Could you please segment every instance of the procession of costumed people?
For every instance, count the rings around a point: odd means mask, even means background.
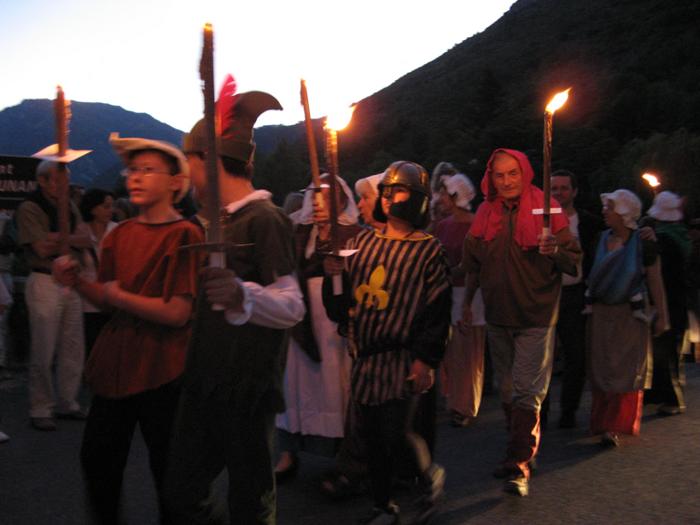
[[[180,147],[161,140],[112,134],[108,140],[122,164],[128,203],[103,190],[75,191],[66,203],[68,163],[85,153],[67,149],[59,134],[56,153],[38,152],[37,187],[15,211],[16,242],[30,271],[24,287],[31,338],[28,377],[30,427],[41,432],[59,431],[61,418],[85,422],[79,456],[90,523],[122,523],[125,471],[137,425],[145,442],[162,524],[276,523],[278,486],[297,472],[302,452],[334,457],[334,466],[318,477],[322,492],[337,499],[363,493],[372,499],[362,523],[389,524],[402,521],[396,488],[411,486],[413,523],[426,524],[438,514],[450,466],[435,462],[438,392],[456,432],[469,432],[481,409],[489,354],[505,422],[505,455],[491,460],[506,493],[528,497],[546,421],[550,385],[556,354],[564,355],[560,428],[574,428],[586,378],[591,386],[591,414],[585,430],[609,448],[640,434],[644,404],[654,404],[660,416],[686,412],[684,349],[700,339],[700,233],[685,226],[683,197],[669,191],[657,193],[645,219],[639,196],[624,188],[600,194],[603,220],[572,205],[578,190],[575,174],[562,169],[552,174],[558,200],[534,184],[535,172],[525,152],[499,147],[490,154],[478,188],[450,162],[439,162],[432,172],[412,160],[394,160],[380,173],[355,180],[355,196],[344,179],[325,173],[277,206],[270,191],[255,188],[255,123],[264,112],[283,109],[276,97],[260,91],[240,93],[229,75],[216,102],[205,78],[206,117],[194,123]],[[13,281],[3,258],[0,279],[0,365],[4,364]],[[223,472],[228,476],[227,510],[213,487]],[[199,209],[187,218],[182,203],[191,187]],[[91,395],[89,410],[82,409],[79,392],[83,377]],[[578,337],[575,346],[565,327]]]

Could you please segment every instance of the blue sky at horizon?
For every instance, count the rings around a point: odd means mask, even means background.
[[[0,94],[0,110],[20,103],[23,99],[53,98],[56,84],[62,84],[69,99],[87,102],[103,102],[146,113],[181,130],[187,130],[202,114],[203,105],[198,72],[203,23],[211,21],[215,31],[215,76],[217,88],[228,71],[236,77],[240,91],[263,90],[277,97],[286,110],[266,113],[257,124],[292,124],[304,119],[299,100],[299,78],[307,78],[312,115],[316,117],[369,96],[404,75],[443,54],[457,44],[488,27],[507,11],[514,0],[410,0],[298,1],[266,0],[242,3],[216,1],[144,0],[0,0],[0,51],[2,58],[3,84]]]

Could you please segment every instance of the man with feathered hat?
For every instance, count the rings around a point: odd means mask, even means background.
[[[220,118],[216,139],[218,179],[221,199],[221,227],[226,247],[226,268],[209,267],[203,271],[193,333],[188,357],[166,484],[166,501],[174,524],[216,523],[222,520],[207,503],[212,482],[225,467],[229,476],[229,508],[232,523],[274,523],[276,511],[272,448],[275,414],[284,410],[282,387],[286,350],[286,329],[300,321],[304,314],[303,298],[294,274],[295,262],[292,225],[281,209],[271,203],[271,193],[252,187],[254,143],[252,126],[263,111],[282,108],[277,100],[267,93],[250,92],[234,95],[222,95],[216,105]],[[204,121],[199,121],[185,137],[183,147],[189,162],[195,195],[203,203],[208,190],[204,163],[208,154]],[[208,228],[207,220],[197,216],[204,228]]]

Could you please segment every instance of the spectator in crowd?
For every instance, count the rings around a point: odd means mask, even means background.
[[[14,253],[17,249],[17,236],[16,227],[10,215],[4,211],[0,212],[0,278],[11,301],[14,291],[14,284],[12,272],[14,260]],[[12,302],[8,302],[6,307],[0,317],[0,373],[2,373],[7,364],[10,347],[10,341],[8,329],[10,304]]]
[[[294,191],[286,195],[282,208],[284,212],[287,216],[291,217],[302,207],[304,199],[304,193],[300,191]]]
[[[284,392],[287,409],[277,417],[280,457],[275,470],[279,482],[297,471],[299,449],[324,454],[324,443],[326,453],[334,453],[343,433],[349,388],[350,356],[347,350],[345,338],[339,335],[337,324],[328,319],[322,302],[323,259],[331,250],[330,198],[329,175],[321,176],[322,186],[323,206],[318,206],[312,184],[306,189],[304,203],[298,216],[295,231],[297,258],[297,273],[306,308],[305,319],[291,330],[285,373]],[[357,223],[358,211],[351,191],[343,179],[337,178],[338,200],[338,241],[341,246],[361,230]]]
[[[472,305],[472,320],[470,325],[462,325],[462,307],[465,291],[465,274],[461,266],[464,242],[475,217],[471,210],[471,203],[476,194],[474,187],[470,180],[463,174],[456,174],[452,176],[444,178],[439,191],[441,209],[450,215],[436,224],[435,233],[446,251],[449,266],[452,289],[451,335],[441,369],[441,373],[443,393],[447,396],[447,407],[450,412],[452,425],[458,427],[466,427],[477,417],[481,401],[484,375],[484,359],[486,334],[483,313],[483,300],[480,290],[476,292]]]
[[[82,263],[83,267],[82,276],[89,281],[96,281],[103,237],[118,225],[112,220],[114,199],[110,192],[100,189],[90,189],[83,196],[79,206],[80,211],[83,221],[78,227],[79,233],[89,236],[91,247],[83,251]],[[110,318],[110,313],[102,311],[87,299],[83,297],[84,326],[86,355],[88,355],[94,344],[101,329]]]
[[[378,197],[378,186],[384,174],[382,173],[362,178],[357,180],[355,184],[355,192],[359,199],[357,205],[362,222],[366,227],[374,229],[380,229],[384,227],[384,224],[379,222],[374,216],[374,211]]]
[[[138,209],[132,203],[129,199],[130,198],[120,197],[114,201],[114,215],[113,220],[118,223],[136,216],[138,212]]]
[[[432,195],[432,199],[430,204],[431,222],[431,227],[435,224],[449,215],[441,206],[439,191],[444,179],[450,177],[459,171],[449,162],[444,161],[437,164],[433,170],[430,182],[430,187]]]
[[[641,213],[641,203],[635,194],[625,189],[619,189],[611,193],[602,193],[603,215],[608,229],[601,234],[588,280],[588,293],[592,304],[585,310],[590,313],[587,328],[587,345],[592,393],[591,432],[601,436],[601,444],[605,446],[618,446],[620,442],[619,433],[638,435],[640,430],[644,389],[650,386],[652,368],[649,360],[651,347],[650,323],[656,338],[667,330],[668,317],[657,250],[654,241],[643,241],[639,234],[637,222]],[[646,316],[641,319],[630,299],[638,293],[644,294]],[[650,298],[655,308],[655,314],[651,315],[648,306]]]
[[[31,424],[37,430],[52,431],[57,429],[54,417],[74,419],[85,419],[85,414],[76,399],[81,382],[84,358],[84,342],[82,304],[80,297],[75,290],[62,287],[51,277],[51,264],[60,253],[57,205],[59,187],[57,179],[62,176],[59,165],[50,161],[42,161],[37,167],[36,173],[38,188],[17,209],[18,242],[23,248],[26,259],[31,269],[25,288],[25,297],[29,315],[31,338],[29,382]],[[82,220],[76,206],[71,203],[69,244],[76,257],[80,256],[80,250],[91,247],[89,238],[75,231]],[[54,392],[53,369],[54,361],[56,365],[56,401]]]
[[[598,237],[604,226],[602,218],[574,205],[578,192],[578,182],[575,174],[567,170],[556,170],[551,177],[551,185],[552,195],[558,202],[569,221],[569,228],[573,236],[579,241],[583,254],[582,261],[578,264],[576,275],[562,274],[562,288],[556,332],[563,356],[563,374],[561,387],[559,428],[574,428],[576,424],[576,416],[585,384],[586,370],[585,332],[586,318],[583,314],[584,304],[585,282],[591,267]],[[549,394],[542,408],[542,421],[546,419]]]
[[[322,493],[331,498],[338,499],[354,495],[364,490],[364,485],[367,475],[367,459],[366,452],[362,438],[362,431],[359,426],[359,405],[350,398],[347,405],[345,420],[344,436],[338,451],[334,468],[328,470],[322,475],[321,486]],[[378,197],[378,185],[385,174],[381,173],[358,179],[355,184],[355,193],[359,199],[357,205],[362,222],[366,228],[381,231],[386,224],[374,218],[374,211]]]
[[[0,315],[4,318],[7,314],[7,312],[12,303],[12,297],[6,287],[3,281],[0,278]],[[4,443],[10,440],[9,436],[0,430],[0,443]]]
[[[653,369],[652,388],[645,393],[644,403],[659,403],[658,412],[662,415],[675,415],[685,412],[686,407],[684,393],[685,379],[681,349],[685,332],[688,326],[687,281],[685,274],[691,250],[691,244],[687,227],[683,222],[683,199],[671,191],[663,191],[656,195],[652,206],[648,211],[648,216],[643,224],[650,226],[654,229],[657,241],[657,248],[660,259],[662,279],[669,313],[670,330],[653,339]]]

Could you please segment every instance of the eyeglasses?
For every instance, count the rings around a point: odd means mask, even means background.
[[[140,174],[146,178],[150,177],[155,174],[166,174],[170,175],[169,171],[160,170],[151,166],[127,166],[122,172],[122,176],[128,178]]]

